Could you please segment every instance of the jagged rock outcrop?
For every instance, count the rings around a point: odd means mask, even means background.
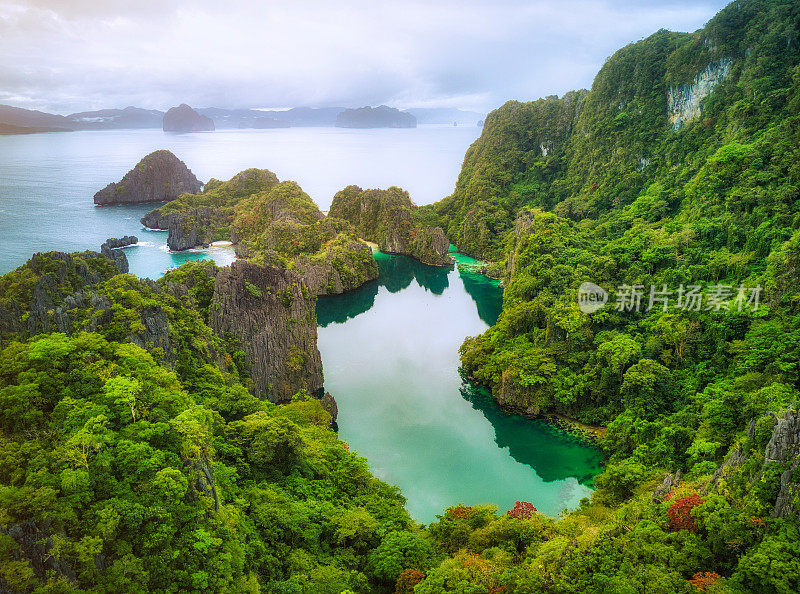
[[[780,414],[770,413],[775,420],[772,434],[764,449],[762,469],[750,477],[751,483],[759,480],[763,474],[765,465],[780,464],[784,466],[781,476],[779,490],[770,515],[774,518],[785,518],[790,516],[796,508],[800,494],[800,442],[800,411],[789,409]],[[729,454],[713,475],[708,489],[716,489],[721,481],[729,476],[748,461],[750,453],[739,443]],[[755,434],[755,418],[748,425],[748,438],[752,440]]]
[[[168,235],[167,244],[170,250],[179,251],[199,246],[206,246],[213,241],[214,232],[220,227],[230,223],[231,216],[221,209],[208,207],[203,207],[172,214],[167,216],[167,225]]]
[[[326,218],[313,201],[294,181],[279,182],[275,175],[267,170],[250,169],[241,172],[226,182],[210,179],[202,194],[187,194],[147,214],[141,221],[146,227],[168,230],[167,246],[174,251],[206,245],[216,240],[229,240],[234,243],[238,259],[249,259],[256,264],[292,269],[299,273],[314,296],[336,294],[351,290],[378,276],[378,270],[370,248],[356,237],[352,225],[345,221]],[[433,232],[428,239],[440,249],[446,238]]]
[[[73,327],[68,311],[88,305],[102,307],[102,297],[84,290],[117,275],[119,271],[114,261],[97,252],[88,251],[74,254],[59,252],[37,253],[23,266],[25,272],[21,275],[10,273],[0,278],[0,336],[5,337],[15,334],[21,334],[26,337],[41,333],[60,332],[70,333]],[[99,317],[92,322],[99,322]]]
[[[294,269],[300,276],[314,296],[335,295],[347,292],[356,288],[371,280],[377,279],[379,274],[371,249],[368,245],[355,239],[345,239],[342,246],[334,246],[324,251],[318,256],[312,257],[300,256],[295,260]]]
[[[169,226],[169,215],[163,215],[159,209],[154,209],[146,214],[140,221],[145,228],[156,230],[167,230]]]
[[[178,106],[170,108],[163,116],[162,127],[165,132],[182,132],[215,131],[215,125],[213,120],[205,115],[201,115],[187,104],[182,104]]]
[[[232,219],[232,214],[220,208],[208,207],[198,207],[164,214],[161,209],[155,209],[146,214],[140,221],[146,228],[168,231],[167,245],[171,251],[180,251],[197,247],[204,247],[214,241],[214,235],[220,227],[229,226]]]
[[[277,177],[268,170],[249,169],[239,173],[225,183],[212,178],[206,185],[201,193],[187,193],[163,206],[149,212],[140,220],[146,228],[169,231],[167,243],[170,249],[177,251],[207,244],[214,240],[215,234],[221,232],[226,240],[231,235],[230,226],[235,213],[234,208],[237,203],[254,194],[267,191],[278,183]]]
[[[355,228],[358,235],[364,239],[377,243],[380,250],[389,253],[409,255],[426,264],[444,266],[452,265],[454,261],[449,255],[449,242],[441,228],[427,227],[413,219],[413,213],[417,207],[411,200],[407,192],[397,187],[391,187],[386,190],[371,189],[365,190],[357,186],[348,186],[334,197],[328,216],[350,222]]]
[[[54,541],[53,537],[52,520],[48,519],[40,520],[29,519],[4,527],[0,527],[0,533],[9,537],[16,543],[16,553],[20,555],[18,560],[27,561],[27,566],[39,580],[61,577],[65,579],[67,583],[75,582],[77,575],[67,562],[63,560],[63,555],[53,554]],[[12,590],[4,588],[5,581],[0,575],[0,592],[12,592]]]
[[[338,406],[336,401],[330,393],[326,391],[321,401],[323,407],[331,416],[333,423],[337,423],[338,413]]]
[[[675,474],[669,473],[667,474],[662,482],[654,491],[651,497],[651,500],[656,503],[660,503],[664,501],[665,496],[675,487],[679,484],[681,476],[681,472],[679,469]]]
[[[216,487],[216,479],[214,474],[213,465],[206,452],[203,452],[196,458],[185,460],[186,464],[194,469],[194,480],[190,483],[191,488],[189,497],[194,498],[206,497],[213,502],[213,512],[219,512],[219,499]],[[206,518],[210,514],[206,512]]]
[[[120,238],[109,238],[101,245],[101,252],[105,254],[107,249],[108,250],[116,249],[130,246],[138,243],[138,236],[127,235]]]
[[[114,259],[95,252],[72,253],[50,252],[36,254],[23,266],[0,278],[0,340],[26,339],[38,334],[57,332],[71,334],[78,331],[112,333],[117,341],[130,342],[150,351],[157,349],[164,361],[171,365],[176,363],[180,349],[188,349],[181,337],[177,336],[173,325],[181,314],[175,310],[177,287],[166,288],[149,279],[139,279],[129,276],[109,287],[107,283],[121,274]],[[181,324],[199,334],[204,333],[199,318],[181,317]],[[214,355],[214,347],[202,344],[207,339],[210,343],[211,330],[205,326],[208,336],[198,336],[197,348]],[[126,292],[137,292],[145,298],[138,301],[115,297],[122,286]]]
[[[146,156],[117,183],[111,183],[94,195],[94,203],[99,206],[156,202],[173,200],[183,193],[195,193],[200,191],[202,184],[181,160],[168,150],[158,150]]]
[[[668,110],[669,120],[675,130],[679,129],[682,124],[692,121],[701,115],[701,103],[729,73],[732,63],[731,58],[723,58],[709,64],[688,84],[669,88],[667,95]]]
[[[782,415],[777,417],[773,433],[765,449],[764,455],[766,463],[784,463],[788,465],[781,476],[780,489],[770,516],[782,518],[788,517],[794,509],[797,498],[800,494],[800,479],[798,469],[800,465],[800,411],[787,410]]]
[[[121,273],[129,273],[129,265],[126,254],[118,248],[126,247],[138,243],[138,238],[135,236],[124,236],[121,238],[109,238],[101,246],[101,253],[105,256],[113,260]]]
[[[244,261],[236,261],[228,268],[221,268],[216,277],[211,308],[211,327],[220,337],[229,335],[240,341],[250,372],[253,394],[274,402],[288,402],[295,393],[304,388],[313,395],[322,389],[323,381],[321,357],[317,347],[315,301],[296,273],[276,267],[255,265]]]

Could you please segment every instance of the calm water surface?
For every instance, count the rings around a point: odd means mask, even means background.
[[[546,425],[503,414],[486,395],[464,383],[458,373],[458,348],[466,336],[478,334],[495,321],[501,309],[501,292],[495,283],[476,273],[424,266],[408,258],[377,254],[381,278],[347,295],[319,300],[319,339],[328,390],[338,398],[341,437],[368,460],[375,474],[401,487],[413,517],[427,523],[449,505],[491,503],[508,510],[517,499],[532,501],[544,513],[556,514],[590,493],[590,478],[599,471],[600,453]],[[233,261],[232,249],[222,248],[171,253],[165,248],[166,233],[143,230],[138,220],[155,205],[94,208],[92,195],[110,182],[119,180],[143,155],[160,148],[169,148],[205,182],[213,176],[223,180],[248,167],[270,168],[282,179],[296,179],[322,209],[327,209],[334,193],[352,182],[367,187],[403,186],[418,204],[432,203],[451,193],[466,149],[481,131],[477,128],[425,127],[407,130],[346,130],[331,128],[224,131],[169,136],[157,130],[94,131],[0,137],[0,275],[24,263],[34,251],[97,249],[107,237],[136,234],[141,243],[126,250],[134,274],[157,279],[168,268],[190,259],[214,258],[221,266]]]
[[[591,478],[600,471],[600,451],[544,423],[502,413],[486,394],[464,382],[459,373],[458,349],[466,336],[479,334],[497,319],[503,295],[495,282],[471,271],[425,266],[407,257],[376,254],[381,278],[350,293],[318,301],[319,347],[322,355],[326,389],[336,397],[339,407],[339,435],[357,452],[367,458],[374,474],[401,488],[413,518],[428,523],[450,505],[492,503],[502,511],[511,508],[516,500],[530,501],[542,512],[555,516],[565,508],[573,508],[591,492]],[[461,262],[475,262],[459,254]]]
[[[0,136],[0,275],[24,263],[34,251],[97,249],[107,237],[137,234],[143,245],[127,250],[132,271],[140,276],[158,277],[168,268],[186,260],[210,257],[202,252],[171,254],[165,248],[166,233],[143,231],[138,220],[155,205],[94,208],[93,193],[119,179],[150,151],[164,148],[172,150],[204,182],[213,177],[226,180],[247,167],[270,168],[280,179],[295,179],[323,210],[327,210],[334,194],[349,184],[383,188],[396,184],[408,190],[418,204],[434,203],[452,192],[466,149],[481,131],[478,127],[424,126],[414,129],[353,130],[333,128],[295,128],[268,130],[221,130],[211,133],[166,134],[159,130],[117,130]],[[232,250],[218,250],[212,255],[223,266],[232,260]]]

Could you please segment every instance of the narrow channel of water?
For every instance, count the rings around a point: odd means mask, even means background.
[[[497,283],[473,271],[425,266],[410,258],[376,253],[381,278],[345,295],[323,298],[318,301],[319,345],[323,361],[326,389],[336,397],[339,407],[339,434],[352,448],[367,459],[375,475],[400,487],[408,500],[408,509],[416,520],[428,523],[450,505],[492,503],[502,511],[512,508],[516,500],[530,501],[545,514],[556,515],[565,508],[575,508],[581,499],[591,494],[591,478],[600,471],[601,455],[597,449],[545,423],[503,413],[485,393],[464,381],[459,373],[458,349],[465,337],[481,333],[496,320],[501,308],[502,292]],[[467,265],[475,261],[459,254],[459,261]]]

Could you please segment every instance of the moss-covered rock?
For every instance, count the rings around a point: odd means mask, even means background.
[[[453,265],[453,260],[448,254],[449,242],[442,229],[426,226],[417,215],[417,207],[411,200],[407,192],[397,187],[391,187],[386,190],[373,189],[365,190],[352,184],[336,194],[333,200],[329,214],[329,218],[336,218],[350,222],[360,237],[377,244],[380,250],[388,253],[409,255],[427,264],[443,266]]]

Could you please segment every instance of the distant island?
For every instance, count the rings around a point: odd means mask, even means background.
[[[165,132],[182,132],[215,131],[215,124],[212,119],[199,113],[185,103],[178,106],[171,108],[164,114],[162,122],[162,127]]]
[[[147,128],[157,128],[162,126],[164,112],[157,110],[150,110],[129,106],[123,109],[106,109],[74,113],[67,116],[72,125],[85,129],[103,129],[126,128],[134,129]]]
[[[381,106],[374,108],[368,106],[355,109],[349,109],[345,110],[338,115],[336,119],[336,127],[347,128],[415,128],[417,125],[417,120],[415,116],[410,113],[401,111],[395,108],[392,108],[382,104]]]
[[[12,124],[0,123],[0,135],[28,134],[50,132],[69,132],[73,130],[58,127],[26,126],[20,126]]]
[[[230,129],[262,129],[296,127],[332,127],[336,126],[353,128],[396,127],[414,127],[418,125],[450,125],[467,126],[482,125],[484,114],[452,108],[413,108],[401,110],[386,107],[350,109],[343,107],[296,107],[284,110],[275,110],[240,108],[233,109],[212,107],[202,108],[192,108],[185,104],[195,115],[189,115],[194,122],[199,122],[198,115],[203,117],[202,129]],[[120,109],[104,109],[61,115],[0,104],[0,134],[24,134],[61,131],[133,129],[152,129],[163,128],[163,120],[168,112],[131,106]],[[189,113],[181,106],[172,109]],[[200,129],[193,127],[182,131],[192,131]]]

